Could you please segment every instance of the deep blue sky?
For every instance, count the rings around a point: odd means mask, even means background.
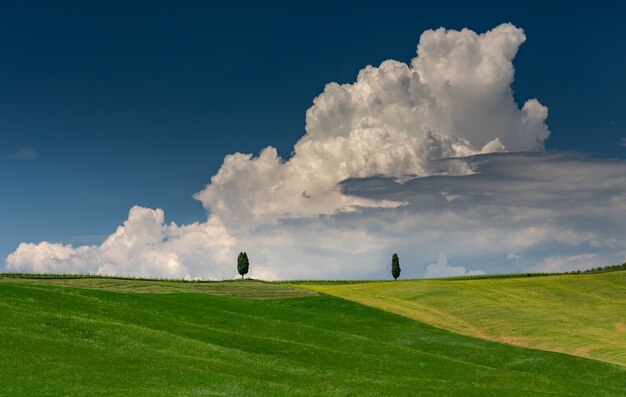
[[[467,27],[480,33],[506,21],[525,29],[528,39],[517,55],[515,93],[519,103],[535,96],[550,109],[548,124],[552,131],[547,148],[589,152],[599,157],[626,158],[626,147],[619,145],[626,131],[626,6],[594,6],[589,8],[536,4],[513,5],[509,2],[479,6],[473,3],[367,2],[246,3],[170,2],[4,2],[0,11],[0,259],[10,252],[22,241],[51,241],[77,244],[96,242],[122,222],[133,204],[165,209],[168,219],[183,223],[204,219],[204,209],[190,196],[203,187],[219,167],[225,155],[236,151],[255,152],[270,144],[287,157],[298,138],[304,134],[304,113],[328,81],[353,82],[360,68],[391,58],[408,62],[414,55],[419,36],[424,30],[443,26],[456,29]]]

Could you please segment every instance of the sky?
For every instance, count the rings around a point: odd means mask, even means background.
[[[624,261],[625,182],[626,144],[626,33],[624,5],[581,7],[534,3],[443,3],[317,2],[302,7],[292,2],[211,4],[196,2],[22,2],[0,7],[0,256],[7,271],[92,272],[173,277],[227,278],[233,275],[237,252],[247,250],[251,259],[251,275],[264,278],[388,278],[390,255],[398,250],[404,275],[414,277],[464,274],[468,272],[564,271]]]

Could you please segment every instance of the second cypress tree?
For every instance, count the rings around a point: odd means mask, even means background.
[[[398,280],[397,279],[400,275],[401,270],[399,260],[397,253],[394,253],[392,257],[391,271],[392,275],[394,278],[394,280]]]

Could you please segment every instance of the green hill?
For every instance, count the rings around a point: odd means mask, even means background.
[[[626,367],[572,356],[517,347],[447,332],[401,316],[334,297],[270,283],[249,282],[195,283],[102,279],[34,280],[0,277],[0,396],[139,396],[225,396],[297,395],[360,396],[375,395],[452,396],[623,396],[626,390]]]
[[[367,283],[344,285],[311,285],[305,287],[398,314],[458,333],[517,345],[587,357],[626,365],[626,270],[604,273],[522,278],[451,280],[425,280]]]

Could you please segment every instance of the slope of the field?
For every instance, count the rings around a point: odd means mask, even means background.
[[[254,282],[202,283],[176,283],[96,279],[60,281],[0,279],[0,396],[141,396],[233,395],[238,396],[354,395],[511,396],[623,396],[626,392],[626,368],[611,364],[572,356],[517,347],[450,333],[401,316],[327,295],[319,295],[278,285]]]
[[[523,278],[460,280],[425,280],[334,285],[309,285],[305,287],[398,314],[458,333],[523,346],[566,353],[626,365],[626,271],[602,273]]]

